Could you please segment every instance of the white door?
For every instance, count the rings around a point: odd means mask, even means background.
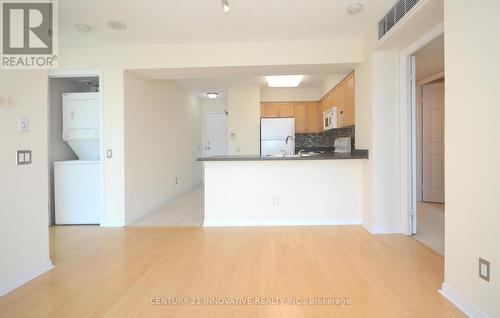
[[[226,113],[204,113],[204,127],[205,131],[204,146],[204,156],[227,155],[228,151],[228,117]]]
[[[444,203],[444,198],[445,194],[444,189],[444,83],[433,83],[424,85],[422,93],[423,105],[423,115],[422,119],[423,133],[422,143],[423,151],[422,157],[423,161],[423,178],[422,182],[423,186],[423,201],[431,202]]]

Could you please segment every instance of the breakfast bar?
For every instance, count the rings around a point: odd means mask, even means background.
[[[282,156],[216,156],[197,159],[204,163],[205,195],[205,213],[204,226],[270,226],[293,225],[333,225],[360,224],[362,215],[363,172],[368,154],[368,150],[355,150],[350,153],[323,153]]]

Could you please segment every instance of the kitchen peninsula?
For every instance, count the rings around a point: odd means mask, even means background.
[[[355,150],[350,153],[328,153],[305,156],[270,156],[266,157],[254,156],[217,156],[197,159],[204,163],[205,185],[205,215],[204,226],[259,226],[360,224],[362,216],[363,174],[364,162],[368,157],[368,150]]]

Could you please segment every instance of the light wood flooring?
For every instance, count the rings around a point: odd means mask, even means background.
[[[196,226],[202,226],[204,219],[204,205],[203,207],[204,197],[203,186],[201,185],[190,190],[171,201],[155,211],[146,215],[128,226],[135,227],[155,227]]]
[[[51,257],[55,265],[54,269],[10,293],[0,299],[0,317],[273,317],[465,317],[438,293],[443,277],[443,257],[411,237],[400,235],[371,235],[360,226],[235,228],[172,227],[168,228],[101,228],[93,226],[51,227]],[[276,299],[287,297],[328,301],[333,298],[349,299],[350,305],[271,304],[249,305],[180,305],[152,304],[151,298],[165,297],[159,301],[168,302],[167,297],[190,297],[203,302],[213,297],[234,297],[269,297]],[[264,298],[261,303],[272,302]]]

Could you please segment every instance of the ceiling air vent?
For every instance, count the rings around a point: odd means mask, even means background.
[[[410,11],[420,0],[399,0],[387,13],[379,22],[378,27],[378,39],[380,39]]]

